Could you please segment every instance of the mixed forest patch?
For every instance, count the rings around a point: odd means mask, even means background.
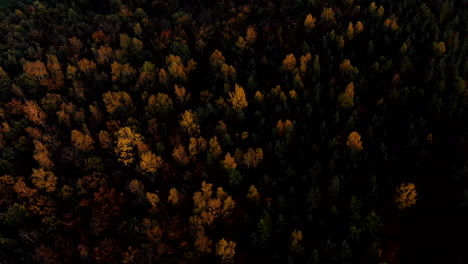
[[[7,8],[0,8],[0,263],[404,263],[421,260],[444,263],[467,260],[466,250],[468,191],[468,1],[378,0],[190,1],[167,0],[45,1],[23,1],[12,1]]]

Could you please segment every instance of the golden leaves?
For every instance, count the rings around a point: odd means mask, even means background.
[[[178,191],[176,188],[171,188],[169,192],[168,201],[169,202],[173,205],[175,206],[176,205],[181,201],[182,197],[182,196]]]
[[[235,84],[235,91],[229,93],[229,97],[228,102],[230,102],[232,104],[232,108],[236,111],[240,111],[247,107],[248,105],[246,98],[246,96],[243,88],[237,84]]]
[[[127,166],[134,162],[134,156],[133,152],[135,145],[136,147],[137,142],[142,140],[142,136],[134,131],[129,127],[124,127],[119,129],[117,133],[117,146],[115,147],[115,151],[118,157],[119,162],[121,162]]]
[[[33,172],[31,176],[32,178],[32,182],[37,188],[45,190],[47,192],[53,192],[56,188],[57,182],[57,178],[51,171],[47,171],[42,168],[38,168],[40,169],[33,169]]]
[[[335,20],[335,14],[332,8],[325,8],[322,10],[321,17],[322,21],[325,22],[334,22]]]
[[[344,108],[349,108],[354,106],[354,86],[353,82],[350,82],[346,87],[345,91],[340,94],[338,99],[338,103]]]
[[[163,163],[163,161],[161,157],[157,155],[156,155],[150,151],[149,151],[142,153],[140,157],[139,170],[140,171],[144,174],[153,174],[157,172],[161,167]]]
[[[304,22],[304,24],[306,31],[310,31],[315,28],[316,18],[315,18],[309,13],[306,17],[306,18]]]
[[[251,185],[248,192],[247,197],[248,200],[254,202],[258,202],[260,199],[260,195],[257,189],[254,185]]]
[[[230,153],[227,153],[224,160],[222,162],[224,168],[229,170],[230,169],[236,169],[237,165],[235,159],[232,157],[231,157]]]
[[[362,144],[361,137],[358,132],[354,131],[349,134],[348,139],[346,145],[351,149],[359,151],[363,149]]]
[[[417,194],[414,183],[402,183],[398,186],[396,190],[397,192],[395,200],[396,203],[398,208],[401,209],[407,208],[415,204],[416,204],[417,198],[416,199]]]
[[[148,201],[152,206],[154,208],[156,207],[159,202],[159,198],[157,194],[149,192],[147,192],[146,195],[146,197]]]
[[[198,135],[200,133],[200,129],[198,124],[196,122],[196,116],[193,112],[192,110],[187,110],[181,115],[181,119],[179,122],[180,126],[182,127],[183,131],[192,136],[194,135]]]
[[[124,91],[114,92],[109,91],[103,94],[103,100],[106,107],[106,111],[111,114],[115,114],[118,110],[122,111],[126,110],[127,111],[131,111],[133,107],[133,103],[131,98],[129,94]]]
[[[71,135],[71,139],[72,143],[77,150],[84,151],[89,151],[93,149],[94,147],[94,142],[93,138],[89,135],[81,132],[77,130],[72,130]]]
[[[296,59],[294,55],[294,54],[290,53],[292,54],[287,55],[285,59],[283,60],[282,65],[283,69],[286,71],[293,71],[296,66]]]
[[[221,256],[223,264],[224,263],[230,263],[232,262],[235,255],[235,251],[236,245],[237,244],[232,241],[228,241],[223,238],[217,243],[216,248],[216,255]]]

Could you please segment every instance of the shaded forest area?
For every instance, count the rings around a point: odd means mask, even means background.
[[[232,1],[124,0],[15,1],[0,10],[0,263],[416,263],[461,263],[467,260],[468,212],[468,1],[448,0],[366,1],[362,0]]]

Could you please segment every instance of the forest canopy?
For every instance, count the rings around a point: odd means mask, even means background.
[[[48,1],[17,0],[0,5],[0,258],[4,263],[259,263],[400,263],[405,257],[403,224],[423,213],[461,215],[468,211],[468,1],[375,0],[197,1],[108,0]]]

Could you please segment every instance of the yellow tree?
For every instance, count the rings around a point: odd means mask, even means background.
[[[354,27],[352,22],[349,22],[347,30],[347,36],[349,40],[352,40],[354,37],[355,32]]]
[[[55,191],[57,183],[57,178],[51,171],[47,171],[42,168],[42,167],[38,169],[33,169],[33,172],[31,176],[32,178],[32,183],[39,189],[45,190],[47,192],[51,192]]]
[[[306,31],[308,31],[309,32],[315,28],[316,18],[315,18],[309,13],[306,17],[305,22],[304,20],[304,24]]]
[[[94,142],[93,138],[89,135],[81,132],[77,130],[72,130],[71,133],[71,141],[74,146],[77,150],[84,151],[91,151],[94,147]]]
[[[356,24],[354,30],[355,28],[355,35],[356,35],[360,34],[364,29],[364,26],[362,22],[360,21],[359,20]]]
[[[235,91],[229,93],[229,97],[228,101],[232,104],[232,108],[236,111],[240,111],[247,107],[248,105],[246,98],[246,96],[243,88],[237,84],[235,84]]]
[[[168,116],[173,110],[173,102],[171,98],[166,94],[162,93],[159,93],[155,95],[151,95],[148,99],[148,104],[145,108],[145,112],[151,116],[155,115],[163,118]]]
[[[153,174],[157,172],[162,166],[163,162],[162,158],[160,156],[156,155],[150,151],[145,151],[147,152],[142,153],[140,157],[139,170],[140,171],[144,174]]]
[[[169,192],[168,201],[169,202],[175,206],[176,205],[181,201],[182,197],[182,196],[178,191],[176,188],[171,188]]]
[[[105,64],[109,64],[110,62],[113,58],[113,51],[111,47],[106,46],[102,46],[98,49],[97,54],[97,62],[102,65]]]
[[[129,94],[124,91],[114,92],[109,91],[103,94],[103,100],[106,107],[106,111],[111,114],[113,114],[117,112],[118,111],[123,112],[127,112],[131,113],[133,110],[133,103],[131,98]]]
[[[335,14],[332,8],[324,8],[322,11],[321,16],[322,22],[328,23],[329,22],[335,22]]]
[[[361,137],[358,132],[354,131],[350,133],[348,137],[347,143],[346,143],[349,148],[355,150],[359,151],[363,149],[362,144]]]
[[[35,139],[33,142],[35,146],[34,155],[33,153],[33,158],[38,162],[39,166],[49,170],[53,168],[54,167],[54,163],[51,159],[51,155],[48,150],[46,145],[41,143],[40,141]]]
[[[64,82],[64,75],[62,71],[61,66],[56,56],[48,54],[47,57],[47,67],[50,73],[50,77],[51,77],[53,81],[51,81],[49,86],[54,89],[59,89],[63,87],[65,83]]]
[[[231,157],[230,153],[227,153],[224,160],[223,159],[222,163],[225,169],[235,169],[237,166],[235,159],[232,157]]]
[[[45,126],[45,119],[47,116],[45,112],[42,109],[37,103],[36,101],[26,100],[23,106],[23,111],[27,118],[27,119],[31,121],[37,125],[40,125]]]
[[[346,87],[345,91],[340,94],[338,100],[339,104],[344,108],[349,108],[354,106],[354,86],[353,82],[350,82]]]
[[[396,203],[398,208],[401,209],[407,208],[415,204],[416,204],[417,198],[416,199],[417,194],[414,183],[402,183],[397,188],[397,194],[395,200]]]
[[[119,129],[117,133],[117,143],[115,149],[115,151],[118,157],[118,161],[123,163],[124,165],[129,166],[134,160],[134,148],[138,142],[143,139],[141,135],[135,132],[129,127],[124,127]]]
[[[257,189],[254,185],[251,185],[249,188],[248,194],[247,195],[247,199],[252,202],[258,202],[260,199],[260,195]]]
[[[254,27],[253,26],[249,26],[247,29],[246,38],[247,43],[250,45],[254,44],[256,40],[257,35]]]
[[[180,126],[182,127],[183,131],[192,136],[194,135],[198,135],[200,133],[200,129],[198,124],[196,122],[196,116],[193,112],[192,110],[187,110],[181,115],[181,119],[179,122]]]
[[[28,76],[33,77],[40,81],[44,81],[48,76],[48,73],[46,67],[44,63],[38,60],[37,60],[33,62],[27,62],[23,65],[23,69]]]
[[[85,58],[79,61],[78,62],[78,67],[80,70],[82,72],[87,75],[91,75],[92,73],[96,71],[97,67],[95,63],[94,62],[89,60]]]
[[[184,146],[181,144],[178,145],[178,146],[174,148],[172,155],[172,156],[177,163],[184,166],[188,164],[189,163],[189,159],[186,153]]]
[[[217,243],[216,248],[216,255],[221,256],[223,264],[224,263],[232,263],[235,255],[236,242],[235,244],[233,241],[227,241],[227,240],[223,238]]]
[[[283,69],[286,71],[293,71],[296,66],[296,59],[294,55],[294,54],[290,53],[292,54],[287,55],[285,59],[283,60],[282,65]]]

